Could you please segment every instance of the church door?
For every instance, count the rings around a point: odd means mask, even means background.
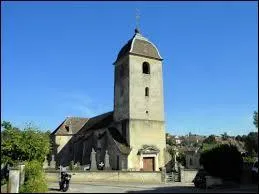
[[[146,171],[154,171],[155,170],[154,161],[154,157],[144,157],[143,160],[143,170]]]

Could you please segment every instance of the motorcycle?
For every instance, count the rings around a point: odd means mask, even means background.
[[[69,182],[72,176],[66,172],[61,172],[61,180],[59,184],[60,186],[60,191],[66,192],[68,190],[69,186]]]

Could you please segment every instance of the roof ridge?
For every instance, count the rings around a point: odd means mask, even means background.
[[[89,119],[89,117],[85,117],[73,116],[68,116],[65,118],[78,118],[85,119]]]

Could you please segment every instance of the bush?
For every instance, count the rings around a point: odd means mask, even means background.
[[[254,163],[256,161],[255,157],[247,156],[248,157],[243,157],[243,161],[247,163]]]
[[[47,191],[48,191],[48,189],[47,182],[46,182],[43,170],[42,165],[40,162],[33,160],[35,161],[26,162],[25,165],[25,181],[24,185],[21,186],[20,191],[20,192],[25,193],[43,193]]]
[[[209,174],[213,176],[219,177],[224,179],[239,180],[242,171],[243,161],[241,154],[234,145],[223,144],[215,147],[209,150],[202,152],[200,159],[200,163]]]

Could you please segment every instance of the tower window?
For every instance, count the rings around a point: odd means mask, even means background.
[[[143,74],[150,74],[150,67],[149,63],[145,62],[144,62],[142,67],[143,71]]]
[[[147,86],[145,89],[145,96],[149,96],[149,88]]]

